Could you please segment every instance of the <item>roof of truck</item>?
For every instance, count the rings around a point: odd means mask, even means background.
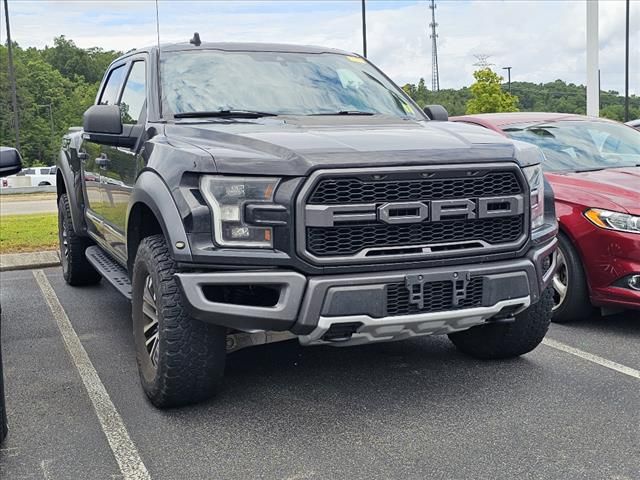
[[[164,44],[160,44],[160,52],[211,50],[230,51],[280,52],[287,53],[308,53],[312,54],[329,53],[348,55],[359,55],[353,53],[337,49],[325,47],[305,45],[266,43],[223,42],[204,42],[200,45],[196,46],[188,42],[180,42],[182,43]],[[154,52],[158,50],[158,46],[154,45],[134,50],[126,53],[122,57],[133,55],[142,52]]]

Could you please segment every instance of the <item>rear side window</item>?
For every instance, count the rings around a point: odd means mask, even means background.
[[[122,97],[120,101],[120,107],[123,124],[135,124],[139,119],[146,100],[145,87],[145,61],[137,61],[133,63],[123,91]]]
[[[117,102],[117,97],[126,72],[124,65],[122,65],[114,69],[110,72],[106,83],[98,103],[102,105],[115,105]]]

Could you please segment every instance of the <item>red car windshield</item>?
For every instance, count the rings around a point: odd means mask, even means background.
[[[543,164],[543,169],[547,171],[590,171],[611,168],[620,168],[634,166],[640,166],[640,132],[621,124],[599,121],[560,121],[546,123],[522,125],[510,125],[503,128],[504,133],[511,138],[535,144],[543,150],[546,160]]]

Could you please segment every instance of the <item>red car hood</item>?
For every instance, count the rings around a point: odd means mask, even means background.
[[[579,204],[588,207],[600,208],[614,210],[625,210],[632,215],[640,215],[640,167],[627,167],[629,168],[606,169],[598,171],[577,173],[547,173],[546,177],[552,185],[557,200]]]

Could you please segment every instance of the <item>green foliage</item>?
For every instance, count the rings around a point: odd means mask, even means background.
[[[561,80],[543,84],[537,84],[529,82],[512,82],[512,91],[518,98],[520,111],[558,112],[581,114],[586,114],[586,89],[583,85],[568,84]],[[422,107],[428,104],[439,104],[444,106],[451,116],[465,115],[467,103],[472,96],[470,88],[464,87],[458,90],[450,89],[433,92],[426,88],[423,79],[417,85],[407,84],[402,88]],[[600,116],[622,122],[624,116],[624,97],[615,91],[600,91]],[[640,118],[640,96],[632,95],[630,99],[630,119]],[[502,89],[507,91],[507,85],[502,84]]]
[[[20,122],[21,152],[26,166],[31,166],[37,163],[51,165],[55,160],[62,135],[72,126],[81,124],[83,113],[94,101],[100,81],[109,63],[118,56],[119,52],[105,52],[100,49],[80,49],[71,41],[62,36],[54,39],[54,46],[40,50],[33,48],[23,49],[15,43],[13,48]],[[11,99],[7,65],[8,57],[7,47],[0,44],[0,111],[4,112],[0,119],[0,143],[13,146],[15,141]]]
[[[503,78],[489,68],[484,68],[474,72],[474,77],[476,81],[470,88],[472,97],[468,100],[466,114],[483,113],[508,112],[513,112],[518,111],[518,98],[503,90],[501,84]]]

